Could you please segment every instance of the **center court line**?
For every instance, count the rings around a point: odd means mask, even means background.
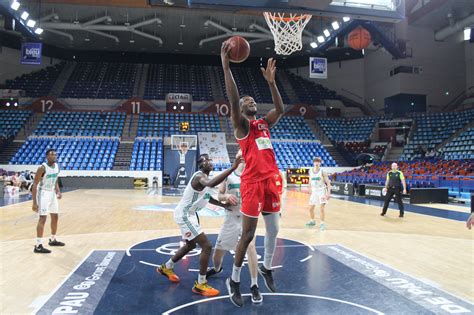
[[[281,296],[302,297],[332,301],[354,306],[374,313],[380,315],[384,315],[384,313],[374,309],[362,305],[347,301],[333,298],[326,297],[313,295],[300,294],[290,293],[263,293],[260,295],[267,296]],[[166,311],[161,314],[168,315],[174,312],[193,305],[223,299],[229,298],[229,294],[225,296],[221,296],[209,298],[204,299],[195,301],[178,306],[172,309]],[[252,296],[249,292],[248,294],[242,294],[242,296]]]

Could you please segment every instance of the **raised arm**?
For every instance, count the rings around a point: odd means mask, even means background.
[[[32,210],[36,212],[38,212],[37,195],[37,187],[39,183],[45,172],[45,170],[44,166],[40,166],[37,171],[34,180],[32,190],[32,197],[33,203]]]
[[[241,163],[242,159],[240,158],[241,159],[236,159],[230,168],[224,171],[220,174],[216,176],[211,179],[203,174],[199,174],[195,175],[191,184],[194,189],[200,191],[205,187],[214,187],[218,185],[226,179],[238,166]]]
[[[278,89],[275,78],[276,70],[276,60],[270,58],[268,60],[266,69],[261,68],[262,73],[268,84],[271,91],[272,98],[275,108],[269,111],[265,117],[265,119],[269,125],[270,128],[274,126],[284,114],[284,104]]]
[[[234,129],[238,129],[244,127],[244,119],[241,113],[240,106],[240,99],[237,87],[230,68],[229,58],[229,54],[231,47],[229,41],[222,42],[221,51],[221,58],[225,81],[226,92],[228,97],[231,108],[231,118]]]

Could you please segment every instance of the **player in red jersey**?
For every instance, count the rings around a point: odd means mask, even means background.
[[[264,118],[256,119],[257,109],[255,100],[250,96],[244,96],[240,98],[229,64],[229,56],[230,46],[228,42],[223,42],[221,49],[221,59],[225,77],[226,92],[231,106],[231,118],[235,136],[241,148],[246,167],[241,177],[241,190],[242,202],[241,211],[244,215],[242,219],[242,234],[237,246],[232,274],[231,278],[226,279],[226,283],[232,303],[239,307],[243,305],[243,301],[240,291],[240,271],[248,245],[253,239],[257,225],[259,214],[263,214],[266,228],[264,262],[259,268],[259,272],[263,277],[267,288],[272,292],[276,291],[273,280],[271,267],[276,245],[276,240],[279,228],[280,199],[277,184],[280,180],[280,175],[270,137],[269,129],[275,125],[284,114],[284,105],[276,84],[275,77],[276,70],[275,61],[271,57],[268,61],[266,69],[261,67],[262,73],[270,88],[275,108],[269,111]]]

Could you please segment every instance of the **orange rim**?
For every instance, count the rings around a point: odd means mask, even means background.
[[[286,22],[295,21],[295,22],[301,20],[301,19],[305,19],[311,16],[312,15],[307,14],[299,15],[301,16],[296,16],[292,18],[290,17],[286,17],[272,16],[269,12],[265,12],[268,16],[271,19],[277,21],[282,21]]]

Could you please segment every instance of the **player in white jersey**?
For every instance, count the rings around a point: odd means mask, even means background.
[[[43,163],[38,169],[35,176],[32,191],[32,195],[33,203],[32,210],[38,213],[39,217],[37,225],[37,238],[36,245],[34,248],[34,253],[50,253],[51,251],[43,247],[42,240],[45,225],[48,213],[51,215],[51,237],[49,240],[49,246],[64,246],[65,244],[56,240],[56,236],[58,223],[58,200],[62,197],[57,180],[59,172],[59,167],[56,161],[56,153],[54,149],[49,149],[46,153],[47,163]]]
[[[208,270],[206,276],[209,277],[222,272],[222,264],[225,253],[232,250],[235,251],[237,244],[242,232],[241,201],[240,187],[241,181],[240,177],[243,172],[246,164],[243,161],[239,166],[219,187],[218,200],[226,203],[226,216],[218,236],[213,256],[214,267]],[[255,245],[255,236],[247,249],[247,254],[249,270],[251,278],[251,299],[253,303],[261,303],[263,300],[259,290],[257,281],[258,277],[258,258]],[[242,156],[241,150],[236,154],[236,159]]]
[[[310,216],[311,220],[305,225],[309,227],[316,225],[315,221],[315,217],[314,210],[316,205],[320,205],[320,220],[321,218],[320,229],[321,231],[325,230],[325,205],[330,198],[331,184],[328,175],[324,173],[321,167],[322,159],[316,156],[313,161],[313,166],[309,171],[311,194],[309,202],[310,208],[309,207]]]
[[[219,294],[219,291],[213,288],[207,283],[206,274],[209,259],[212,250],[212,246],[207,237],[201,230],[196,212],[205,207],[208,203],[221,204],[215,200],[211,199],[209,190],[224,181],[238,166],[242,159],[236,159],[231,168],[224,171],[211,179],[208,177],[213,168],[212,161],[206,153],[199,156],[198,165],[199,171],[194,174],[191,178],[185,189],[183,196],[174,212],[174,218],[181,231],[185,244],[168,261],[157,268],[157,272],[165,276],[172,282],[179,282],[180,280],[173,270],[174,264],[180,260],[198,244],[202,249],[200,257],[200,270],[198,278],[192,289],[192,292],[206,296],[215,296]]]

